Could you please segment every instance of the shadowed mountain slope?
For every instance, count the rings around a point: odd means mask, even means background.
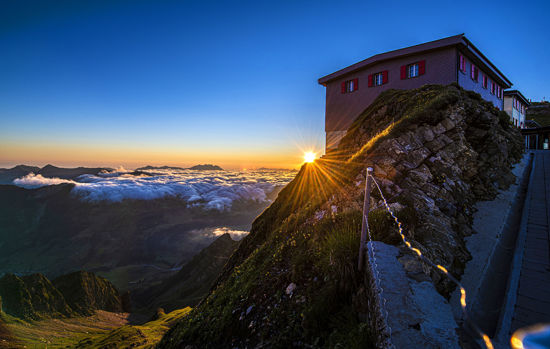
[[[122,299],[117,289],[107,280],[92,273],[83,271],[76,272],[61,276],[53,280],[53,284],[64,296],[67,302],[72,309],[82,315],[92,315],[95,311],[100,309],[112,312],[124,312],[129,309],[124,309]]]
[[[66,302],[63,296],[52,284],[47,278],[40,274],[35,274],[19,277],[12,274],[7,274],[0,279],[0,295],[3,299],[2,310],[8,314],[21,319],[30,320],[36,320],[49,317],[66,317],[76,315]]]
[[[96,310],[104,310],[114,312],[121,312],[125,310],[119,293],[110,282],[89,272],[76,272],[60,277],[51,283],[43,274],[35,274],[19,277],[12,274],[7,274],[0,278],[0,297],[2,301],[0,309],[8,315],[25,320],[38,320],[48,318],[62,318],[78,316],[86,316],[94,314]]]
[[[143,291],[132,295],[138,306],[152,310],[160,307],[168,311],[189,306],[194,306],[207,294],[222,268],[236,248],[240,242],[232,240],[230,234],[226,233],[217,238],[210,246],[205,248],[190,261],[186,264],[174,275],[161,283]]]

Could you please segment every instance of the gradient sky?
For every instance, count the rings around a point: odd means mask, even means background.
[[[303,150],[312,149],[322,151],[324,144],[324,88],[316,83],[318,78],[377,53],[463,33],[488,56],[528,99],[550,99],[550,1],[499,1],[492,4],[484,1],[189,1],[12,1],[0,0],[0,168],[23,163],[41,165],[51,163],[62,166],[95,165],[134,167],[147,164],[183,166],[209,162],[229,168],[272,167],[295,167],[300,164]]]

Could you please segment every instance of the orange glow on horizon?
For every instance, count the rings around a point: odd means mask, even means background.
[[[25,143],[0,141],[0,167],[11,167],[21,164],[32,165],[41,167],[47,164],[63,167],[110,167],[117,168],[121,165],[127,169],[132,169],[146,165],[159,166],[163,165],[184,167],[208,163],[218,165],[225,169],[254,169],[263,167],[267,168],[298,169],[303,163],[303,157],[293,145],[277,149],[266,148],[248,149],[236,148],[224,149],[195,149],[191,150],[178,148],[167,149],[163,147],[145,146],[134,146],[115,144],[108,144],[86,145],[63,143]]]

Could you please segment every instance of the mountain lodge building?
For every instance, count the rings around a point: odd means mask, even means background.
[[[438,84],[445,85],[455,82],[465,89],[477,92],[486,100],[491,102],[500,109],[504,109],[504,89],[510,88],[512,84],[496,66],[462,34],[385,53],[378,54],[321,78],[317,81],[326,88],[326,109],[325,113],[326,153],[335,150],[353,122],[376,98],[381,92],[390,89],[414,89],[426,84]]]
[[[528,100],[523,95],[520,91],[516,90],[508,90],[504,92],[504,110],[510,115],[510,120],[516,127],[521,128],[525,128],[525,118],[527,109],[530,104]]]

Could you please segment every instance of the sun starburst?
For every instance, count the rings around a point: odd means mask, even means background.
[[[307,163],[311,163],[315,161],[316,157],[316,153],[309,151],[304,153],[304,161]]]

